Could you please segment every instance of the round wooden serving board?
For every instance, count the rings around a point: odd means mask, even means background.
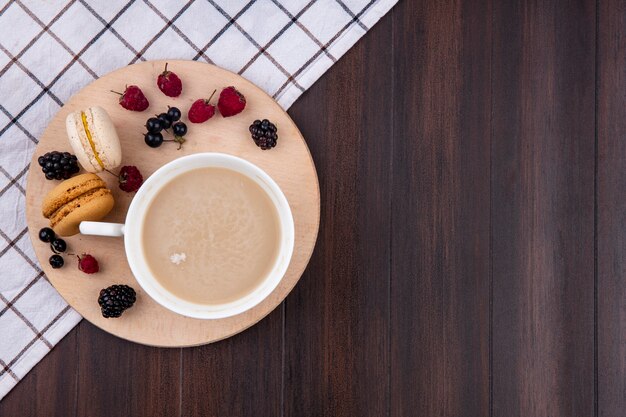
[[[72,307],[92,323],[106,331],[128,340],[149,345],[175,347],[205,344],[229,337],[255,324],[280,304],[300,278],[313,251],[319,226],[320,210],[320,193],[315,166],[304,139],[294,123],[272,98],[260,89],[240,76],[208,64],[188,61],[169,61],[169,69],[177,73],[183,81],[183,94],[176,98],[168,98],[156,86],[157,75],[163,70],[166,61],[152,61],[129,66],[108,74],[87,86],[70,99],[54,118],[41,137],[31,163],[27,187],[27,218],[30,236],[37,256],[49,280]],[[65,128],[67,113],[99,104],[108,111],[117,129],[123,149],[123,165],[136,165],[146,178],[162,165],[181,156],[201,152],[220,152],[239,156],[261,167],[278,183],[289,201],[295,224],[295,249],[289,268],[277,289],[264,301],[249,311],[227,319],[205,320],[188,318],[165,309],[151,299],[136,282],[127,263],[122,238],[113,238],[77,235],[66,239],[70,253],[90,253],[98,258],[101,268],[99,274],[87,275],[78,270],[76,258],[65,254],[65,266],[57,270],[51,268],[48,261],[51,254],[50,246],[38,240],[38,231],[49,224],[41,213],[41,204],[46,193],[60,182],[46,180],[37,162],[37,157],[51,150],[71,151]],[[215,102],[221,88],[234,85],[247,98],[247,106],[241,114],[228,118],[218,115],[200,125],[189,123],[186,114],[192,102],[199,98],[208,98],[216,88]],[[157,149],[149,148],[143,141],[144,124],[149,116],[166,111],[168,105],[180,108],[183,113],[182,119],[188,126],[187,141],[180,151],[174,142],[167,142]],[[100,289],[119,283],[131,285],[137,292],[137,303],[118,319],[106,319],[101,316],[97,300]],[[276,148],[265,152],[256,147],[247,129],[253,120],[264,118],[271,120],[278,127],[279,139]],[[123,91],[130,84],[140,85],[151,105],[145,112],[134,112],[123,109],[118,103],[118,97],[109,90]],[[104,172],[101,176],[109,184],[116,201],[114,209],[103,221],[123,223],[132,195],[119,190],[116,178]]]

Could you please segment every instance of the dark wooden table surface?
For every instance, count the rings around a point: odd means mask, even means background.
[[[190,349],[157,349],[129,343],[108,335],[83,320],[0,404],[1,416],[456,416],[625,417],[626,411],[626,1],[429,1],[402,1],[289,110],[307,139],[318,168],[322,197],[322,219],[318,243],[309,267],[294,291],[279,308],[251,329],[220,343]]]

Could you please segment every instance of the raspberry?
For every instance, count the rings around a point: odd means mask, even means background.
[[[78,269],[87,274],[91,274],[95,273],[99,271],[99,265],[96,259],[92,255],[88,254],[83,254],[82,257],[78,256]]]
[[[135,111],[143,111],[147,109],[149,105],[149,103],[147,99],[139,87],[135,85],[130,85],[132,86],[127,86],[123,94],[112,90],[111,91],[115,93],[120,95],[119,104],[124,108],[128,110]]]
[[[211,99],[215,93],[215,90],[208,99],[199,99],[194,102],[190,108],[188,114],[188,118],[190,122],[195,123],[202,123],[206,121],[212,117],[215,113],[215,106],[209,103]]]
[[[133,166],[125,166],[121,168],[120,173],[118,177],[119,183],[119,188],[126,192],[134,192],[138,190],[143,183],[143,178],[140,172],[137,167]]]
[[[166,96],[171,97],[177,97],[181,94],[182,90],[182,82],[180,78],[174,73],[166,69],[168,65],[166,62],[164,71],[158,76],[157,80],[157,84],[159,88]]]
[[[244,96],[232,86],[230,86],[223,89],[220,95],[217,106],[219,110],[223,117],[229,117],[238,114],[243,111],[246,105],[246,100]]]

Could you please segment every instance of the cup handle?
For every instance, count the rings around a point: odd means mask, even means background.
[[[124,235],[124,224],[114,223],[100,222],[86,221],[82,221],[79,226],[80,233],[86,235],[93,235],[115,237],[119,237]]]

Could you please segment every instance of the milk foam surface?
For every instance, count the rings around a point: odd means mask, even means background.
[[[156,194],[147,210],[142,229],[142,239],[146,261],[155,278],[170,292],[185,300],[201,304],[218,304],[233,301],[253,291],[264,279],[271,270],[278,254],[281,232],[277,211],[270,198],[260,186],[244,175],[227,169],[217,168],[203,168],[190,171],[173,178]],[[184,262],[172,262],[171,255],[185,253]]]

